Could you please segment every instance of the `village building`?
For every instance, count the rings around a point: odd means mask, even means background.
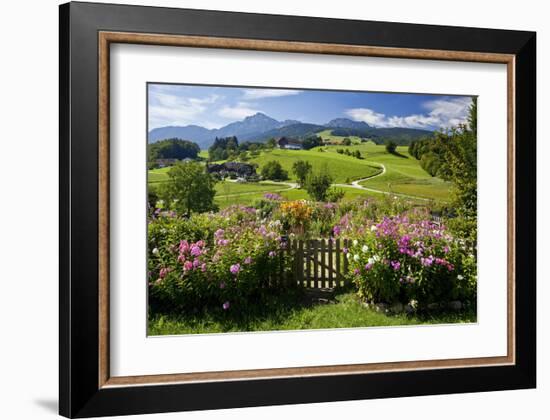
[[[298,150],[302,150],[303,146],[300,140],[291,138],[289,137],[281,137],[277,142],[278,147],[281,149]]]

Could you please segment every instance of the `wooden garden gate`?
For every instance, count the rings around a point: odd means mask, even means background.
[[[345,278],[344,274],[348,272],[348,261],[344,252],[344,248],[348,248],[349,244],[347,239],[311,239],[309,240],[294,240],[290,242],[290,253],[293,257],[293,277],[298,285],[308,288],[332,288],[338,286],[343,286],[345,282]]]

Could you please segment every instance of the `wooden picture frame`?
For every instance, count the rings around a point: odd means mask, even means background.
[[[535,33],[527,32],[266,15],[85,3],[67,3],[60,8],[60,414],[69,417],[83,417],[359,399],[526,388],[535,387],[535,126]],[[506,64],[508,69],[508,320],[508,351],[506,356],[354,365],[343,365],[143,376],[110,377],[109,370],[109,48],[112,43],[119,43],[286,52],[496,63]]]

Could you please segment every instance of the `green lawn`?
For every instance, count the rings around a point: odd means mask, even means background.
[[[381,171],[379,166],[370,162],[352,157],[335,153],[329,153],[316,148],[312,150],[283,150],[277,149],[267,152],[262,152],[261,155],[251,160],[259,165],[260,169],[267,162],[273,160],[279,161],[285,170],[287,170],[291,179],[295,180],[295,176],[292,172],[293,163],[299,160],[306,160],[310,162],[314,171],[326,164],[334,178],[336,183],[344,183],[350,180],[352,181],[374,175]],[[329,147],[321,147],[322,150]]]
[[[371,142],[362,143],[358,142],[350,146],[324,146],[307,151],[303,150],[279,150],[265,151],[250,161],[259,164],[259,172],[266,162],[277,159],[288,172],[291,181],[296,181],[292,171],[292,164],[298,160],[308,160],[315,170],[326,164],[334,177],[336,183],[343,183],[371,176],[375,177],[360,183],[365,187],[382,191],[398,193],[440,201],[449,201],[451,184],[428,174],[421,168],[417,160],[408,155],[407,147],[399,146],[395,155],[387,153],[383,145],[376,145]],[[265,192],[276,191],[289,200],[310,198],[304,190],[279,191],[286,190],[287,186],[268,182],[244,184],[221,182],[216,185],[216,202],[221,208],[233,204],[248,205],[262,197]],[[169,168],[149,170],[148,177],[151,188],[167,180]],[[345,200],[360,196],[380,196],[380,194],[351,188],[345,188]],[[338,148],[345,148],[351,151],[360,150],[363,160],[337,153]],[[386,172],[381,175],[381,165],[385,166]],[[205,157],[207,152],[202,151],[200,156]]]
[[[374,189],[422,197],[436,200],[449,201],[449,191],[451,184],[440,179],[441,178],[432,177],[421,168],[418,160],[408,154],[407,147],[401,146],[397,148],[398,155],[388,154],[383,145],[377,145],[370,143],[361,143],[363,144],[348,146],[349,151],[360,150],[365,162],[372,165],[382,164],[387,168],[385,173],[372,179],[361,182],[363,186]],[[339,147],[335,146],[324,146],[323,148],[328,156],[341,156],[335,152]]]
[[[191,315],[181,314],[154,314],[149,316],[148,335],[168,335],[205,333],[314,329],[364,327],[476,322],[475,311],[433,313],[429,315],[387,315],[364,307],[354,293],[342,293],[336,296],[334,303],[313,305],[305,301],[302,295],[297,291],[283,295],[272,296],[254,306],[247,307],[246,311],[241,311],[233,307],[226,312],[220,308]]]
[[[329,130],[324,130],[316,134],[324,140],[328,140],[334,143],[340,143],[342,142],[344,138],[349,138],[353,144],[360,144],[361,142],[361,138],[357,136],[336,136],[332,134],[332,129],[327,129]]]

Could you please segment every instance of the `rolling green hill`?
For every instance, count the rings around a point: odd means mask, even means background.
[[[366,161],[335,153],[320,152],[320,147],[309,151],[301,150],[285,150],[275,149],[272,151],[262,153],[259,157],[255,158],[250,161],[258,164],[260,168],[269,161],[274,160],[279,161],[285,170],[287,170],[291,179],[295,181],[295,177],[292,171],[292,165],[299,160],[307,160],[312,165],[314,172],[326,164],[334,178],[336,183],[343,183],[363,178],[377,174],[381,171],[380,167]]]
[[[286,150],[276,149],[264,152],[249,161],[258,164],[260,172],[263,165],[272,160],[277,160],[289,172],[290,182],[296,181],[292,171],[292,164],[298,160],[308,160],[315,170],[326,164],[334,177],[337,184],[343,184],[369,177],[373,178],[362,181],[360,185],[376,191],[369,191],[356,188],[339,186],[345,191],[345,199],[352,199],[359,196],[374,196],[379,197],[385,192],[403,194],[412,197],[442,201],[449,201],[451,184],[428,174],[420,167],[419,161],[408,155],[407,148],[403,146],[397,148],[398,154],[388,154],[383,145],[376,145],[371,142],[362,143],[357,142],[350,146],[335,145],[318,147],[311,150]],[[287,184],[266,181],[258,183],[247,183],[221,182],[216,185],[216,201],[221,208],[231,204],[250,204],[267,192],[276,192],[288,200],[309,198],[305,190],[292,188]],[[149,185],[153,188],[168,179],[168,168],[149,170],[148,179]],[[351,151],[360,150],[363,158],[359,159],[337,153],[336,150],[344,148]]]

